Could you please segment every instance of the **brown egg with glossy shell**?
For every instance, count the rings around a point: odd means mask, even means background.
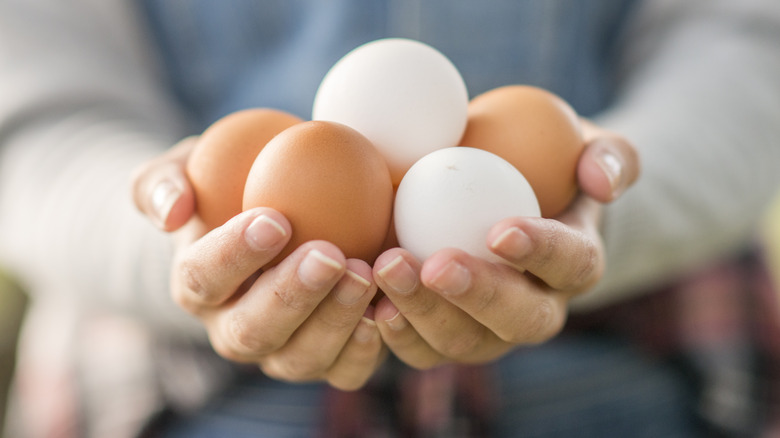
[[[217,227],[242,211],[243,191],[247,176],[256,157],[266,144],[276,135],[292,125],[302,122],[300,118],[282,111],[268,108],[253,108],[234,112],[220,119],[207,128],[199,138],[186,166],[186,171],[195,192],[197,213],[209,229]]]
[[[544,89],[523,85],[510,85],[491,90],[476,97],[469,103],[467,128],[459,144],[486,150],[500,156],[515,166],[528,180],[535,192],[540,205],[542,217],[556,217],[572,202],[578,191],[576,169],[584,144],[581,124],[578,116],[569,104],[558,96]]]
[[[285,215],[292,225],[292,238],[283,251],[264,268],[274,266],[301,244],[311,240],[324,240],[332,242],[341,249],[346,257],[362,259],[371,264],[380,253],[390,225],[393,196],[393,189],[389,171],[385,160],[368,139],[354,129],[335,122],[311,121],[298,124],[287,129],[270,141],[257,157],[248,176],[244,192],[243,209],[262,206],[273,208]]]

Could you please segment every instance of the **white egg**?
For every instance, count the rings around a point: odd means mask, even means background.
[[[490,261],[499,262],[503,260],[491,252],[486,244],[487,233],[491,227],[504,218],[519,216],[540,216],[539,204],[531,187],[523,175],[505,160],[487,151],[468,147],[452,147],[435,151],[422,158],[411,167],[401,182],[396,195],[394,217],[396,231],[400,246],[408,250],[420,260],[425,260],[438,250],[448,247],[455,247]]]
[[[456,146],[465,129],[467,119],[468,97],[466,86],[459,72],[449,59],[436,49],[418,41],[400,38],[389,38],[369,42],[351,51],[335,64],[325,76],[315,96],[312,119],[338,122],[352,127],[371,140],[386,158],[394,184],[398,184],[409,167],[421,157],[434,150],[446,147]]]

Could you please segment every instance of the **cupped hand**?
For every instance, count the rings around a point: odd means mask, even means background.
[[[559,333],[566,321],[569,299],[593,287],[602,276],[605,260],[604,247],[599,230],[602,204],[616,199],[637,180],[640,166],[637,151],[623,138],[584,120],[586,144],[578,165],[578,179],[582,192],[564,213],[553,219],[518,217],[504,219],[491,228],[485,244],[496,254],[503,258],[504,263],[491,263],[453,248],[443,249],[421,263],[401,247],[390,249],[379,257],[374,266],[374,277],[385,296],[376,303],[375,318],[385,343],[395,355],[411,366],[424,369],[448,362],[481,363],[497,359],[518,346],[543,342]]]
[[[172,230],[176,249],[172,268],[171,289],[174,301],[182,308],[200,319],[207,331],[211,344],[220,355],[232,361],[257,364],[268,376],[287,381],[325,381],[335,387],[347,390],[361,387],[382,362],[386,352],[371,314],[370,303],[377,290],[370,266],[361,260],[347,259],[335,245],[324,241],[313,241],[303,244],[276,266],[264,271],[260,268],[273,259],[289,241],[292,231],[290,224],[282,214],[270,208],[257,208],[243,212],[220,227],[208,231],[194,212],[194,196],[183,169],[193,142],[186,140],[135,173],[133,197],[138,208],[163,230]]]

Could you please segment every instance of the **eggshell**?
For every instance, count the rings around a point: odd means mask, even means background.
[[[243,209],[261,206],[272,207],[285,215],[292,225],[292,237],[284,251],[265,267],[275,265],[301,244],[310,240],[320,239],[330,241],[339,247],[348,258],[358,258],[372,263],[379,254],[386,237],[391,217],[393,190],[388,169],[384,159],[368,140],[352,128],[333,122],[311,121],[298,124],[287,129],[270,141],[257,157],[249,173],[244,192]]]
[[[535,191],[544,217],[555,217],[568,206],[576,195],[578,190],[576,175],[577,164],[584,145],[580,121],[575,111],[560,97],[544,89],[523,85],[511,85],[491,90],[474,98],[469,104],[467,128],[459,144],[493,152],[510,162],[525,176]]]
[[[248,173],[256,157],[269,140],[284,129],[303,121],[298,117],[278,110],[262,108],[256,108],[239,111],[225,116],[206,129],[199,139],[186,165],[186,171],[195,192],[197,213],[210,229],[220,226],[229,219],[242,211],[243,190]]]
[[[498,222],[506,217],[527,216],[539,217],[540,211],[533,190],[520,172],[505,160],[487,151],[466,147],[452,147],[435,151],[422,158],[409,169],[398,188],[395,200],[394,223],[400,246],[408,250],[420,260],[425,260],[438,250],[448,247],[458,248],[490,261],[499,262],[504,261],[490,251],[486,242],[489,229]]]
[[[389,38],[369,42],[351,51],[335,64],[325,76],[316,94],[312,116],[313,120],[328,120],[345,124],[361,132],[377,147],[386,159],[395,185],[399,183],[404,173],[417,159],[434,150],[445,147],[456,146],[466,126],[468,99],[466,86],[458,70],[446,56],[429,45],[414,40],[399,38]]]

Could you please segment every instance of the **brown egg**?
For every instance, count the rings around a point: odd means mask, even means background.
[[[262,108],[256,108],[239,111],[225,116],[206,129],[199,139],[187,163],[186,170],[195,192],[197,213],[210,229],[220,226],[229,219],[242,211],[243,190],[247,176],[257,154],[275,135],[294,124],[302,122],[300,118],[278,110]]]
[[[459,145],[479,148],[497,154],[511,163],[526,177],[537,195],[543,217],[554,217],[563,211],[575,197],[578,189],[576,175],[577,164],[584,145],[580,122],[576,113],[563,99],[545,90],[530,86],[512,85],[494,89],[476,97],[469,103],[467,128]]]
[[[385,161],[369,140],[353,129],[339,123],[320,121],[311,121],[298,124],[287,129],[270,141],[257,157],[248,176],[243,199],[243,209],[264,206],[273,208],[284,214],[292,225],[292,238],[285,249],[266,268],[275,265],[301,244],[310,240],[327,240],[338,246],[348,258],[358,258],[372,263],[379,254],[388,232],[393,199],[393,190],[389,171]]]

